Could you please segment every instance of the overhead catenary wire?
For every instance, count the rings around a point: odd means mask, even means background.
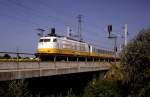
[[[8,3],[15,6],[12,7],[17,10],[19,10],[19,14],[18,12],[17,15],[13,15],[11,14],[10,16],[10,13],[5,13],[7,12],[3,13],[5,14],[1,13],[1,16],[6,16],[6,17],[14,19],[18,21],[27,23],[27,21],[32,24],[35,25],[43,27],[44,26],[39,23],[34,23],[32,19],[32,21],[28,20],[32,18],[31,17],[36,18],[42,19],[41,18],[46,21],[49,19],[48,16],[46,18],[45,16],[40,14],[42,12],[39,12],[33,9],[34,8],[27,7],[27,6],[17,2],[13,0],[5,0],[5,2],[0,1],[1,3],[0,4],[6,7],[10,8],[11,7],[4,3]],[[22,18],[27,16],[24,15],[28,15],[28,17],[30,13],[30,16],[27,20],[27,18]],[[21,12],[22,14],[23,12],[23,16],[19,16]],[[52,20],[56,22],[56,19],[54,19]]]
[[[22,14],[18,13],[17,12],[17,16],[14,12],[14,14],[11,14],[6,11],[7,12],[1,12],[0,15],[2,17],[6,17],[4,18],[8,17],[6,18],[10,19],[14,21],[17,21],[18,23],[18,21],[24,24],[30,24],[38,26],[42,26],[42,25],[33,21],[29,20],[29,17],[28,19],[26,18],[21,18],[23,17]],[[10,7],[5,5],[7,4],[4,3],[0,3],[0,5],[2,5],[6,7],[7,8],[8,8]],[[23,13],[23,11],[19,11],[22,13]],[[25,12],[24,15],[26,15]],[[3,8],[4,8],[4,7],[3,6]],[[17,9],[17,8],[16,7],[16,9]],[[30,15],[30,17],[31,17],[31,16]]]
[[[40,26],[41,26],[41,25],[32,21],[25,19],[23,19],[17,16],[13,16],[8,14],[6,14],[2,13],[4,14],[0,13],[0,16],[3,17],[7,17],[12,20],[15,21],[21,22],[21,23],[25,24],[29,24],[29,23],[33,25]]]
[[[42,19],[47,21],[48,20],[50,19],[49,16],[50,18],[51,16],[51,21],[54,21],[60,23],[64,25],[64,20],[59,18],[55,18],[54,16],[50,15],[48,14],[50,13],[45,13],[37,9],[35,9],[26,5],[27,4],[23,4],[22,2],[16,0],[5,0],[5,2],[7,1],[7,3],[10,3],[14,5],[13,7],[15,8],[16,5],[18,7],[15,9],[21,10],[21,12],[25,15],[31,14],[30,15],[30,16],[38,18],[42,18]],[[29,19],[25,18],[25,19],[19,16],[20,15],[15,16],[15,15],[4,14],[3,16],[5,16],[16,20],[18,21],[22,21],[20,22],[25,23],[29,22],[34,25],[40,26],[44,27],[39,23],[35,23],[35,21],[30,21]],[[85,29],[83,32],[83,34],[85,34],[86,32],[84,33],[84,31],[87,29],[87,31],[92,32],[90,35],[91,36],[94,36],[95,34],[92,33],[96,33],[96,35],[98,34],[101,32],[98,32],[99,28],[98,27],[100,26],[96,26],[92,24],[92,25],[89,26],[90,28],[82,28]],[[101,37],[99,36],[103,37],[104,36],[99,35],[98,37]],[[40,13],[44,13],[45,14],[40,14]],[[85,22],[88,23],[88,21]],[[91,38],[93,37],[89,37]],[[97,32],[96,30],[97,29]]]
[[[62,19],[58,18],[55,18],[57,17],[47,14],[49,13],[44,13],[38,10],[39,9],[35,9],[32,7],[30,7],[26,5],[21,2],[19,2],[16,0],[7,0],[9,1],[13,4],[14,4],[26,10],[26,13],[30,13],[35,16],[39,17],[43,17],[43,21],[45,18],[45,20],[49,20],[51,17],[52,21],[58,22],[64,24],[64,22],[60,21]]]
[[[4,0],[6,1],[4,2],[9,1],[8,3],[11,3],[23,9],[21,12],[23,11],[25,14],[33,14],[30,16],[38,17],[36,18],[44,17],[41,19],[45,20],[43,19],[48,20],[50,16],[51,20],[52,18],[52,21],[54,21],[58,22],[62,24],[64,24],[64,20],[59,18],[57,18],[48,14],[49,13],[44,13],[49,15],[47,16],[46,17],[38,13],[42,13],[42,12],[38,10],[25,5],[24,3],[23,5],[23,3],[16,0]],[[93,25],[95,26],[92,26],[93,24],[89,26],[92,30],[98,29],[99,26]],[[48,4],[45,4],[42,2],[40,2],[40,6],[42,4],[45,8],[47,5]],[[92,31],[90,32],[94,32],[98,34],[98,32],[96,31]],[[50,6],[46,7],[48,8]],[[84,29],[86,29],[85,27]]]
[[[11,1],[11,3],[16,5],[26,10],[23,11],[27,11],[24,13],[30,13],[35,16],[40,16],[42,15],[38,13],[42,13],[42,12],[38,10],[27,6],[21,2],[20,2],[17,0],[6,0],[4,1],[9,1],[9,4]],[[48,16],[44,18],[52,17],[50,18],[53,18],[53,20],[61,23],[64,24],[65,20],[64,22],[62,18],[61,20],[59,16],[59,19],[57,16],[57,18],[54,16],[50,15],[47,13],[45,13],[49,15]],[[95,24],[93,24],[89,26],[92,30],[96,30],[95,29],[99,30],[99,26]],[[49,6],[42,1],[42,2],[39,0],[37,2],[33,2],[35,3],[40,2],[40,5],[42,5],[47,8],[51,7]],[[96,31],[91,31],[93,32],[97,33],[95,32],[99,33]],[[88,23],[87,20],[86,22]],[[59,13],[61,13],[60,11]],[[91,24],[90,22],[89,24]]]
[[[83,20],[82,21],[83,24],[84,22],[83,26],[84,27],[85,24],[86,26],[87,24],[88,28],[82,28],[84,29],[82,30],[86,29],[90,32],[97,34],[101,33],[101,34],[105,32],[100,32],[100,30],[99,32],[100,28],[99,30],[100,26],[92,23],[92,24],[86,20]],[[35,3],[41,3],[39,4],[47,9],[50,7],[47,3],[44,2],[46,1],[42,1],[38,0],[39,1]],[[64,20],[62,19],[59,18],[61,17],[57,18],[62,22],[64,22]],[[59,13],[63,14],[61,11],[57,12],[59,11],[53,13]],[[85,35],[86,33],[87,32],[84,33],[84,30],[83,32]],[[65,25],[69,25],[71,24],[67,24]],[[97,29],[98,31],[94,31]],[[85,19],[86,15],[84,18]],[[91,35],[93,35],[92,33]],[[66,22],[65,21],[65,23],[66,23]],[[88,24],[89,24],[90,25],[88,25]]]

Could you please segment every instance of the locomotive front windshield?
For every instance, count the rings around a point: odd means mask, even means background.
[[[50,39],[40,39],[39,42],[50,42]]]

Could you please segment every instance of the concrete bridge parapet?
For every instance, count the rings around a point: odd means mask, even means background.
[[[0,81],[7,80],[20,79],[36,77],[48,76],[59,75],[65,74],[78,73],[85,72],[102,71],[107,71],[111,66],[112,65],[108,62],[0,62]]]

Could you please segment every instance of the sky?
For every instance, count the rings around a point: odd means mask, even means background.
[[[117,36],[117,42],[118,48],[123,42],[125,38],[122,38],[123,32],[123,28],[124,24],[128,24],[128,32],[129,32],[128,36],[130,41],[140,30],[150,28],[150,0],[0,0],[0,51],[14,51],[18,50],[21,52],[35,53],[39,37],[37,34],[39,32],[35,29],[41,28],[45,30],[44,35],[48,34],[51,27],[55,27],[57,35],[66,35],[67,33],[66,29],[67,25],[70,25],[74,34],[76,34],[78,30],[78,26],[77,17],[79,14],[82,15],[82,36],[85,41],[91,44],[96,45],[103,48],[113,48],[113,40],[108,39],[107,25],[112,24],[113,29],[112,33]]]

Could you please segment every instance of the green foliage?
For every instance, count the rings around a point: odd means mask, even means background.
[[[73,93],[72,89],[70,89],[67,94],[68,95],[64,96],[60,94],[55,96],[54,95],[48,96],[44,96],[47,97],[78,97]],[[39,97],[40,97],[40,96],[39,95]]]
[[[144,30],[140,31],[138,35],[129,43],[127,47],[123,50],[121,58],[121,62],[124,66],[124,69],[126,73],[125,78],[123,81],[123,88],[124,94],[128,94],[126,96],[130,95],[132,97],[148,97],[148,91],[150,91],[150,29],[146,29],[148,30]]]
[[[108,71],[105,76],[106,79],[111,80],[122,80],[124,78],[124,74],[123,67],[120,63],[114,64],[116,63],[112,63],[111,66],[111,67]]]
[[[0,82],[0,97],[7,97],[6,92],[7,94],[8,88],[8,83],[6,82]]]
[[[3,58],[10,59],[12,57],[8,54],[4,54]]]
[[[102,80],[98,81],[94,81],[90,82],[90,83],[86,88],[84,92],[83,97],[121,97],[120,92],[119,86],[120,86],[118,82],[117,81],[107,80]]]
[[[30,97],[32,96],[29,96],[29,92],[27,87],[27,83],[23,80],[14,80],[12,81],[6,82],[1,86],[0,91],[0,97]]]
[[[12,81],[9,85],[8,93],[9,91],[8,95],[9,93],[8,97],[22,97],[20,96],[24,97],[27,97],[28,93],[29,93],[27,89],[27,84],[25,84],[24,80],[14,80],[16,81]]]

